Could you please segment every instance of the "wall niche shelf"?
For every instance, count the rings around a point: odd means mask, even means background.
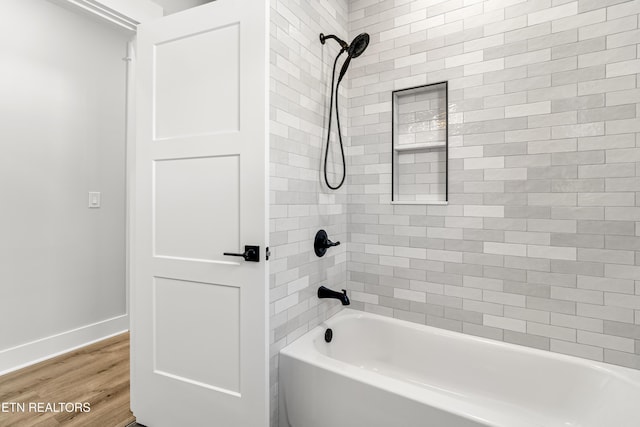
[[[445,147],[446,143],[442,142],[436,143],[424,143],[406,144],[394,146],[394,151],[411,151],[422,150],[435,149]]]
[[[441,82],[427,85],[392,91],[392,204],[433,204],[442,205],[448,203],[448,82]]]

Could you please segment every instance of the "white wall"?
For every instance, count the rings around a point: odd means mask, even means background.
[[[126,46],[129,36],[89,18],[43,0],[3,0],[0,18],[0,262],[0,372],[11,364],[29,362],[19,359],[44,355],[27,351],[18,358],[3,359],[12,347],[49,337],[125,314],[125,110]],[[87,209],[87,191],[102,191],[102,209]],[[82,340],[99,338],[94,334],[84,334]],[[49,346],[47,351],[55,352],[61,349]],[[67,340],[67,345],[79,343]]]
[[[184,10],[201,5],[207,3],[211,2],[213,0],[152,0],[163,8],[165,16]]]

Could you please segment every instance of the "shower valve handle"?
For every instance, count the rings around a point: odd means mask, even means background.
[[[328,248],[333,247],[340,245],[340,241],[333,242],[329,239],[327,234],[325,230],[319,230],[316,235],[314,239],[314,249],[315,253],[318,257],[322,257],[326,252]]]

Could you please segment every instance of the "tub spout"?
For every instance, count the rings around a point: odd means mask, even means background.
[[[344,288],[341,292],[334,291],[321,285],[318,289],[317,295],[319,299],[330,298],[337,299],[341,301],[342,305],[350,305],[350,301]]]

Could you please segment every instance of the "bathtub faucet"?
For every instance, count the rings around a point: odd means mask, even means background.
[[[318,298],[322,299],[325,298],[330,298],[337,299],[341,301],[342,305],[350,305],[350,301],[348,297],[345,289],[342,290],[342,294],[341,292],[334,291],[324,286],[319,286],[317,294]]]

